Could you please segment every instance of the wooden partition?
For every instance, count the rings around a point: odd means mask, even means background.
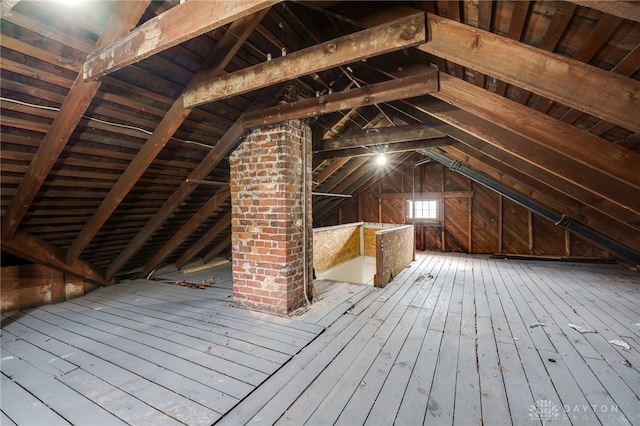
[[[415,185],[416,199],[437,199],[439,207],[438,219],[431,221],[417,221],[415,228],[416,249],[449,252],[480,253],[505,253],[543,257],[600,258],[608,258],[611,254],[606,250],[532,212],[486,187],[471,181],[465,177],[437,163],[428,163],[416,168]],[[404,223],[412,223],[407,214],[407,201],[412,199],[412,170],[410,162],[396,168],[352,198],[344,201],[335,209],[322,217],[314,218],[315,223],[321,226],[333,225],[350,221]]]
[[[6,312],[34,307],[46,304],[57,303],[85,294],[97,288],[99,286],[87,282],[80,278],[60,272],[44,266],[35,264],[9,266],[0,268],[0,280],[2,284],[0,294],[2,313]]]
[[[339,264],[361,255],[362,250],[361,245],[362,240],[361,236],[363,223],[361,222],[342,225],[313,229],[313,264],[316,271],[321,272]]]
[[[414,227],[409,225],[380,230],[376,232],[376,273],[373,284],[377,287],[383,287],[388,283],[403,269],[411,262],[415,259]]]

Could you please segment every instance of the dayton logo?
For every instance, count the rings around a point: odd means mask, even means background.
[[[532,404],[529,410],[529,419],[536,421],[551,421],[556,419],[560,416],[560,412],[555,404],[548,400],[542,399],[544,400],[536,400],[534,404]]]

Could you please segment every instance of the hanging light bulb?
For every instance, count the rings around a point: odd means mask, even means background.
[[[379,153],[381,154],[378,154],[376,159],[376,163],[381,166],[386,164],[387,163],[387,159],[385,154],[383,153]]]

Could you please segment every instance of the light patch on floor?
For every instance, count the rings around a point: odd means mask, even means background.
[[[335,266],[327,270],[320,272],[316,272],[316,277],[319,279],[324,279],[354,283],[373,284],[374,277],[376,272],[376,261],[375,257],[369,256],[359,256]]]

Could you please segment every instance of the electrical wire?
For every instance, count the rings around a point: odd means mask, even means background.
[[[143,128],[125,124],[107,121],[93,117],[83,115],[82,118],[92,121],[98,122],[105,125],[137,131],[149,135],[154,133]],[[59,112],[60,108],[34,104],[18,100],[8,98],[0,96],[0,100],[38,109],[50,111]],[[184,143],[198,145],[210,149],[214,148],[211,146],[200,142],[181,139],[172,136],[171,139]]]

